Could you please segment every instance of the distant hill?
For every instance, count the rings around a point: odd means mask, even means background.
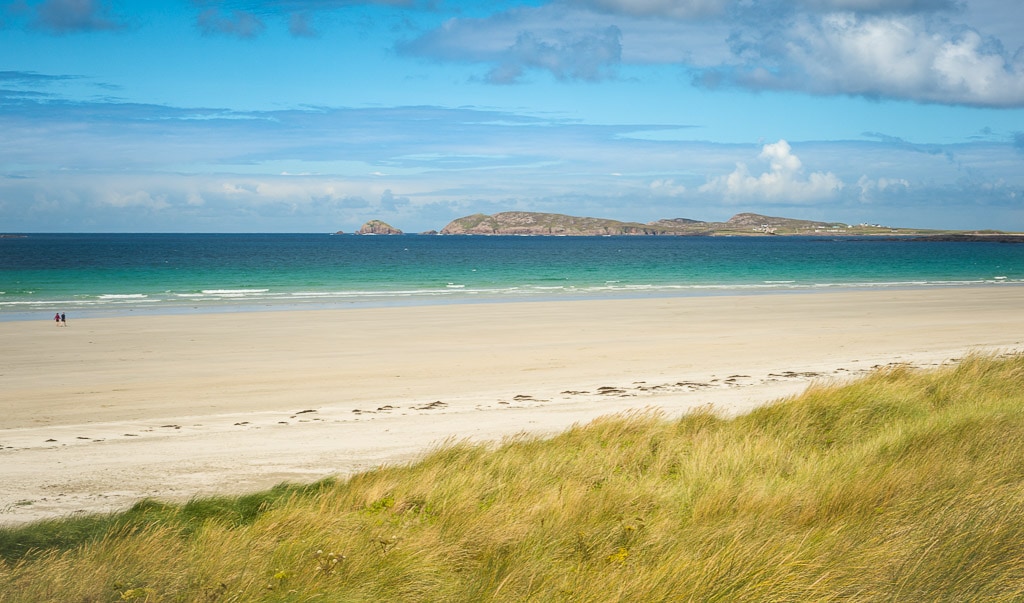
[[[404,233],[400,230],[380,220],[371,220],[365,224],[355,233],[361,235],[399,235]]]
[[[492,215],[476,214],[456,219],[439,232],[450,235],[545,235],[586,236],[615,235],[661,235],[676,236],[801,234],[832,233],[855,234],[892,233],[894,229],[877,225],[852,227],[841,223],[812,221],[768,216],[751,213],[739,213],[725,222],[708,222],[684,218],[664,219],[646,223],[626,222],[608,219],[570,216],[561,214],[511,211]],[[865,233],[866,228],[874,232]]]
[[[638,235],[681,234],[673,227],[653,225],[596,218],[571,216],[560,214],[511,211],[492,215],[476,214],[454,220],[441,230],[441,234],[524,235]]]
[[[439,232],[432,230],[420,233],[424,235],[512,235],[535,236],[751,236],[786,235],[869,235],[943,237],[971,235],[970,240],[994,240],[995,236],[1007,234],[997,231],[954,231],[891,227],[878,224],[849,225],[841,222],[827,222],[770,216],[754,213],[738,213],[725,222],[712,222],[686,218],[668,218],[645,223],[551,213],[515,211],[508,211],[491,215],[478,213],[453,220]],[[401,230],[379,220],[370,220],[354,234],[404,234]],[[1006,240],[1019,241],[1019,236]]]

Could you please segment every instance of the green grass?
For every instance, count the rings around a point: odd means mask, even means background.
[[[1024,358],[971,357],[951,367],[925,373],[904,368],[882,370],[851,385],[815,389],[728,421],[704,411],[673,421],[649,412],[607,417],[549,439],[522,437],[491,446],[451,442],[412,465],[387,468],[303,487],[285,486],[247,497],[198,500],[180,506],[147,501],[122,514],[42,523],[0,532],[0,601],[1024,601]]]
[[[10,563],[49,551],[69,550],[112,533],[130,534],[156,524],[176,527],[182,535],[188,535],[209,519],[233,526],[248,525],[264,513],[295,497],[309,496],[331,487],[336,483],[334,479],[326,479],[309,485],[294,485],[282,484],[263,492],[237,497],[216,497],[196,499],[182,505],[165,503],[150,499],[142,500],[123,513],[41,521],[21,528],[0,530],[0,559]]]

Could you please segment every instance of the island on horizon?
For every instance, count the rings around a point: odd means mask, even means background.
[[[947,240],[998,240],[1010,242],[1024,242],[1024,237],[1018,234],[994,230],[941,230],[890,226],[866,223],[851,225],[840,222],[817,221],[771,216],[748,212],[736,214],[725,222],[712,222],[686,218],[662,219],[646,223],[541,212],[508,211],[489,215],[479,213],[455,219],[439,231],[431,230],[418,234],[425,235],[501,235],[530,236],[802,236],[825,235],[862,236],[911,236]],[[370,220],[354,233],[362,235],[402,235],[403,231],[380,220]]]

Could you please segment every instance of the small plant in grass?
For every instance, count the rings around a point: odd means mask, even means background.
[[[155,591],[151,588],[135,588],[126,590],[121,593],[121,600],[126,601],[147,601],[151,596],[155,595]]]
[[[214,586],[208,586],[203,589],[204,598],[207,602],[212,603],[219,600],[228,590],[228,584],[221,582]]]
[[[315,552],[314,557],[319,573],[323,575],[331,575],[336,573],[339,564],[347,558],[343,555],[332,552],[325,553],[321,548]]]
[[[285,570],[278,570],[273,575],[271,580],[266,587],[267,590],[274,590],[285,586],[286,582],[292,577],[291,573]]]
[[[401,541],[401,537],[392,535],[388,537],[380,537],[375,539],[376,543],[381,547],[382,554],[386,554]]]
[[[394,496],[389,494],[373,502],[365,507],[365,511],[368,513],[379,513],[394,507],[396,501]]]
[[[607,557],[607,562],[618,565],[624,565],[630,554],[628,549],[625,547],[619,547],[615,552]]]
[[[120,601],[147,601],[157,593],[153,588],[145,587],[130,587],[120,582],[115,582],[114,589],[118,594]]]

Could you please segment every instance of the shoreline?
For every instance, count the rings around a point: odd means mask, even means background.
[[[893,362],[931,368],[971,353],[1015,353],[1024,350],[1024,288],[983,286],[757,294],[420,305],[338,309],[123,316],[111,318],[69,319],[68,328],[55,328],[51,321],[0,321],[0,331],[9,347],[0,406],[5,418],[0,433],[0,527],[78,513],[118,511],[145,497],[181,502],[197,496],[245,493],[285,482],[307,482],[413,460],[447,440],[497,441],[520,433],[549,435],[607,414],[652,408],[671,418],[707,404],[728,416],[804,391],[811,382],[847,380]]]
[[[686,285],[658,288],[639,287],[634,290],[627,289],[601,292],[585,291],[567,291],[556,294],[527,293],[514,296],[507,292],[474,290],[467,296],[464,290],[443,295],[389,295],[385,292],[368,294],[362,299],[322,299],[322,293],[316,301],[300,300],[225,300],[189,306],[185,303],[158,303],[138,305],[93,305],[75,308],[73,303],[56,302],[32,302],[33,310],[0,310],[0,323],[44,320],[55,312],[70,311],[75,320],[110,318],[217,315],[243,313],[342,311],[383,308],[401,308],[427,306],[536,303],[563,303],[602,301],[777,295],[815,295],[823,293],[847,293],[861,291],[907,291],[945,289],[1004,287],[1024,287],[1024,282],[995,279],[990,280],[925,282],[914,281],[783,285],[776,283],[753,285]]]

